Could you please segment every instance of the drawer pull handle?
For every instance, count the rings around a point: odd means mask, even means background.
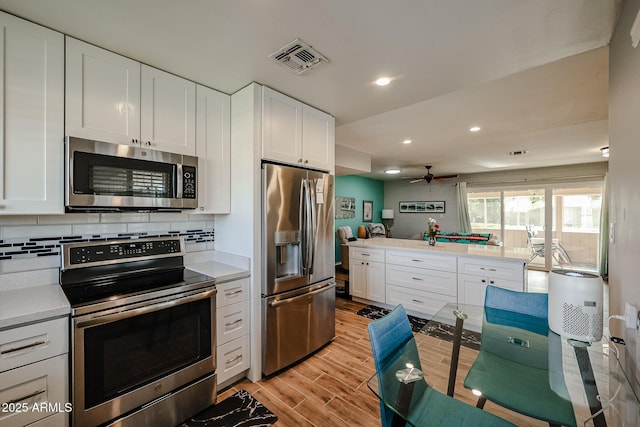
[[[228,365],[233,363],[237,361],[242,359],[242,354],[239,355],[233,358],[226,361],[227,366]]]
[[[418,281],[423,281],[423,279],[421,278],[416,277],[412,277],[413,280]]]
[[[237,319],[239,320],[236,320],[232,322],[225,323],[225,326],[231,326],[242,322],[242,319]]]
[[[45,393],[46,390],[40,390],[23,397],[11,400],[6,402],[7,404],[11,404],[20,402],[31,398],[43,393]]]
[[[480,270],[484,270],[482,271],[486,270],[485,267],[480,267]]]
[[[225,296],[227,297],[242,293],[244,291],[240,290],[235,290],[237,291],[229,292],[225,292]]]
[[[422,263],[424,261],[420,259],[412,259],[413,262],[418,262]]]
[[[0,351],[0,355],[2,355],[16,352],[45,344],[45,341],[38,341],[33,343],[26,345],[2,351]]]
[[[491,271],[495,272],[497,270],[494,268],[490,268],[489,271]]]
[[[423,304],[424,302],[424,301],[413,299],[412,300],[412,301],[418,303]]]
[[[363,253],[360,255],[365,256],[369,256],[371,255],[367,253]]]

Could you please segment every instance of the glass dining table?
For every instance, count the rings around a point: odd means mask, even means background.
[[[480,397],[479,408],[487,400],[524,415],[547,422],[552,426],[640,426],[640,405],[616,355],[616,349],[605,340],[589,343],[567,339],[556,334],[538,319],[505,310],[488,309],[478,306],[448,303],[419,331],[436,336],[440,335],[453,342],[447,395],[454,396],[460,350],[463,341],[480,339],[481,344],[475,360],[464,381],[464,386]],[[420,397],[431,389],[424,376],[428,377],[429,367],[423,363],[424,372],[416,367],[421,366],[417,348],[424,352],[426,347],[410,342],[398,350],[386,363],[385,368],[375,373],[368,381],[367,385],[387,407],[393,411],[398,425],[425,426],[423,411],[417,408]]]

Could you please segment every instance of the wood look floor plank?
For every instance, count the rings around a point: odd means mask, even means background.
[[[380,426],[379,401],[365,383],[375,372],[367,328],[370,320],[355,313],[366,305],[337,298],[336,303],[336,336],[332,342],[311,356],[274,376],[255,383],[244,380],[219,393],[218,402],[243,388],[278,416],[275,427],[302,426],[335,427],[350,426]],[[416,333],[416,339],[427,381],[436,390],[446,394],[452,343],[433,337]],[[477,399],[463,384],[467,372],[477,356],[478,351],[461,347],[459,364],[454,397],[475,407]],[[512,412],[488,401],[484,409],[523,427],[543,427],[549,424]]]

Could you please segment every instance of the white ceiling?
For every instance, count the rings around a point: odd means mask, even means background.
[[[231,94],[255,80],[336,116],[336,143],[372,155],[372,177],[388,178],[379,172],[391,166],[401,167],[403,176],[423,174],[422,165],[431,164],[435,175],[602,161],[598,148],[608,145],[607,128],[608,46],[621,0],[397,0],[188,0],[0,0],[0,9]],[[299,36],[332,61],[300,76],[271,61],[267,56]],[[383,74],[394,79],[388,87],[376,87],[372,82]],[[516,158],[506,156],[507,151],[527,150],[529,154]],[[474,124],[483,128],[473,135],[467,129]],[[415,141],[409,146],[401,144],[406,137]]]

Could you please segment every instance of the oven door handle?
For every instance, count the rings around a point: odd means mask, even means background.
[[[157,311],[206,298],[217,292],[215,288],[211,290],[184,297],[177,298],[172,300],[145,306],[127,310],[107,315],[100,316],[86,320],[80,320],[75,323],[75,328],[80,329],[116,321],[134,316],[140,315]]]

